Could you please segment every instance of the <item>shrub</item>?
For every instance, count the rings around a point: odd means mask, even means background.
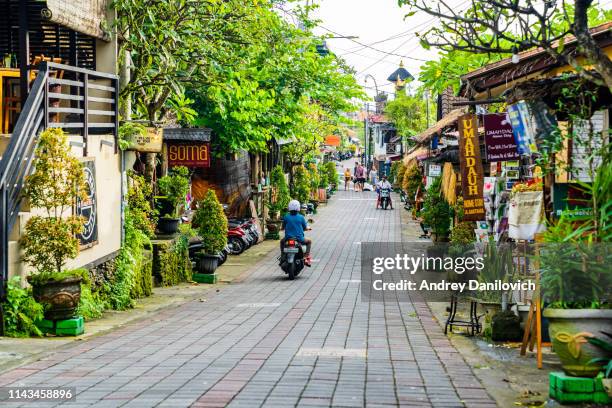
[[[450,207],[441,195],[441,178],[437,178],[426,192],[424,201],[423,212],[423,217],[424,223],[430,226],[435,234],[440,235],[445,235],[449,232],[451,215]]]
[[[474,227],[474,222],[464,221],[458,223],[452,228],[450,238],[450,242],[453,244],[462,245],[466,245],[474,242],[475,238]]]
[[[397,187],[402,188],[403,184],[404,175],[406,170],[406,168],[402,161],[399,161],[396,163],[400,163],[397,168],[394,180],[394,183]]]
[[[31,290],[22,288],[20,284],[21,278],[16,276],[7,281],[7,294],[6,301],[3,305],[4,315],[5,332],[7,336],[14,337],[42,336],[42,333],[35,324],[35,322],[43,319],[43,306],[35,301],[31,294]]]
[[[322,179],[325,180],[326,178],[325,176],[321,177],[319,173],[319,169],[315,163],[310,163],[308,166],[309,189],[311,193],[316,192]]]
[[[180,215],[179,210],[180,206],[185,202],[185,198],[189,191],[189,170],[183,166],[179,166],[172,168],[169,172],[169,174],[158,179],[157,184],[159,193],[172,208],[172,214],[164,214],[164,216],[171,218],[176,218]]]
[[[272,201],[269,207],[272,212],[282,212],[286,210],[289,202],[291,198],[290,197],[289,188],[282,168],[279,164],[273,168],[271,175],[271,186],[274,188]]]
[[[25,179],[25,196],[30,200],[30,206],[45,209],[46,216],[34,216],[28,220],[21,242],[24,253],[23,260],[34,268],[37,273],[53,274],[61,272],[67,259],[76,257],[79,252],[79,240],[76,235],[83,230],[83,219],[76,216],[63,216],[71,208],[75,198],[85,198],[87,192],[82,165],[78,159],[72,155],[68,144],[67,137],[61,129],[52,128],[42,132],[35,154],[35,171]]]
[[[292,196],[301,203],[308,203],[310,196],[310,185],[308,176],[308,172],[305,167],[300,165],[295,168],[294,173],[293,187]]]
[[[339,175],[338,174],[335,163],[331,161],[327,161],[324,165],[326,176],[327,184],[331,185],[333,187],[337,186],[338,182]]]
[[[418,166],[415,165],[405,170],[402,180],[402,188],[406,193],[409,201],[414,203],[415,197],[418,190],[423,188],[422,176]]]
[[[213,189],[208,190],[204,199],[200,203],[193,220],[194,224],[198,225],[199,230],[199,234],[202,238],[203,242],[203,253],[213,255],[221,251],[227,245],[227,220],[222,205],[221,206]]]
[[[154,236],[155,228],[155,211],[151,208],[152,189],[149,183],[146,182],[143,176],[136,175],[135,173],[130,171],[128,175],[129,188],[127,194],[127,203],[132,217],[133,227],[141,231],[150,238]]]

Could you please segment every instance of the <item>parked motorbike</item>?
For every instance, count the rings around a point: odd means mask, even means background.
[[[230,254],[234,255],[238,255],[245,251],[249,247],[251,246],[251,242],[247,237],[245,231],[239,226],[229,226],[227,237],[228,237],[228,249]]]
[[[281,268],[287,275],[289,280],[293,280],[301,272],[305,265],[304,262],[304,254],[307,248],[297,240],[292,238],[286,238],[283,250],[279,258],[279,264]]]

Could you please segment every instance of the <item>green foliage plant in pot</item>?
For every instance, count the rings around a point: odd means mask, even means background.
[[[298,200],[301,204],[308,203],[310,196],[310,190],[309,173],[303,165],[299,165],[294,170],[294,177],[292,189],[292,194],[294,198]]]
[[[198,270],[203,273],[214,273],[218,266],[219,259],[218,254],[227,245],[227,232],[228,228],[227,219],[222,207],[213,189],[207,191],[205,198],[200,203],[193,220],[194,225],[198,225],[198,231],[199,235],[202,239],[203,249],[199,256],[200,260],[200,264]]]
[[[336,164],[332,161],[328,161],[323,165],[326,176],[327,183],[331,188],[334,192],[337,188],[339,176],[338,172],[336,168]]]
[[[407,168],[402,172],[400,172],[401,178],[401,187],[406,193],[408,202],[414,205],[416,193],[419,189],[423,190],[423,178],[418,166],[414,164]],[[440,186],[436,185],[436,191],[439,192],[440,190]],[[436,181],[434,184],[438,182]],[[430,188],[434,186],[432,185]]]
[[[546,244],[540,249],[538,258],[540,266],[542,299],[545,305],[543,316],[549,320],[549,333],[554,350],[560,359],[564,370],[568,375],[588,377],[595,377],[600,370],[599,365],[592,362],[596,359],[603,358],[610,355],[585,340],[601,331],[612,333],[612,309],[610,309],[610,288],[612,284],[610,265],[612,261],[610,250],[604,243],[578,242],[558,242]]]
[[[180,220],[180,207],[185,202],[185,198],[189,190],[189,170],[183,166],[178,166],[171,169],[168,174],[157,180],[157,185],[160,196],[156,197],[161,210],[161,216],[158,220],[158,230],[163,234],[173,234],[177,233]]]
[[[441,192],[441,178],[437,178],[428,189],[425,195],[424,203],[422,213],[424,223],[431,228],[434,241],[443,241],[448,237],[449,233],[451,217],[451,209],[449,205],[445,200]],[[404,180],[408,178],[405,173]]]
[[[270,177],[270,183],[272,187],[272,197],[269,204],[270,216],[272,220],[280,220],[280,216],[287,208],[287,206],[291,198],[288,185],[282,167],[278,165],[272,169]]]
[[[478,272],[477,279],[480,284],[493,283],[499,281],[504,283],[512,281],[514,276],[514,268],[512,254],[512,246],[507,244],[496,244],[492,239],[488,242],[475,244],[482,249],[483,257],[483,267]],[[503,292],[499,290],[479,290],[476,294],[479,303],[484,310],[489,321],[497,313],[502,311],[502,301],[504,294],[509,295],[509,292]]]
[[[81,271],[64,270],[66,260],[75,258],[79,252],[79,240],[77,236],[83,229],[84,219],[71,214],[71,210],[77,198],[85,198],[87,193],[83,169],[79,160],[71,154],[67,137],[61,129],[47,129],[41,133],[39,142],[35,152],[35,171],[25,179],[25,194],[32,208],[40,209],[44,215],[35,215],[27,221],[21,240],[24,261],[34,269],[34,273],[27,278],[32,287],[34,299],[45,306],[45,317],[53,321],[73,318],[79,304],[82,276]]]

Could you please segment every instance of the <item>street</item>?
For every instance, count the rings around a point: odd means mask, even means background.
[[[206,297],[157,314],[155,319],[147,319],[63,349],[45,359],[0,375],[0,385],[76,387],[78,395],[66,406],[125,407],[204,407],[223,406],[244,407],[335,406],[494,407],[494,403],[442,331],[426,304],[405,302],[366,303],[360,299],[360,242],[377,241],[397,241],[401,240],[399,199],[394,211],[375,210],[374,192],[339,191],[327,205],[321,207],[309,235],[313,240],[313,267],[304,271],[295,281],[288,281],[276,264],[277,251],[273,251],[252,267],[249,276],[241,283],[224,286],[219,292],[208,292]],[[39,403],[35,406],[53,406]]]

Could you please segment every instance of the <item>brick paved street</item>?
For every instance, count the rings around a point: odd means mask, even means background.
[[[204,301],[195,301],[159,313],[156,318],[128,325],[111,333],[71,345],[42,360],[0,375],[0,385],[75,386],[79,396],[68,406],[125,407],[209,407],[220,406],[245,407],[338,406],[489,407],[496,406],[460,355],[445,337],[426,304],[387,300],[384,304],[363,302],[359,290],[360,269],[359,250],[360,241],[401,241],[399,202],[395,211],[374,210],[374,193],[340,192],[316,215],[312,233],[314,265],[294,281],[288,281],[276,264],[277,252],[272,252],[254,267],[249,277],[241,283],[224,286],[218,293],[210,292]]]

